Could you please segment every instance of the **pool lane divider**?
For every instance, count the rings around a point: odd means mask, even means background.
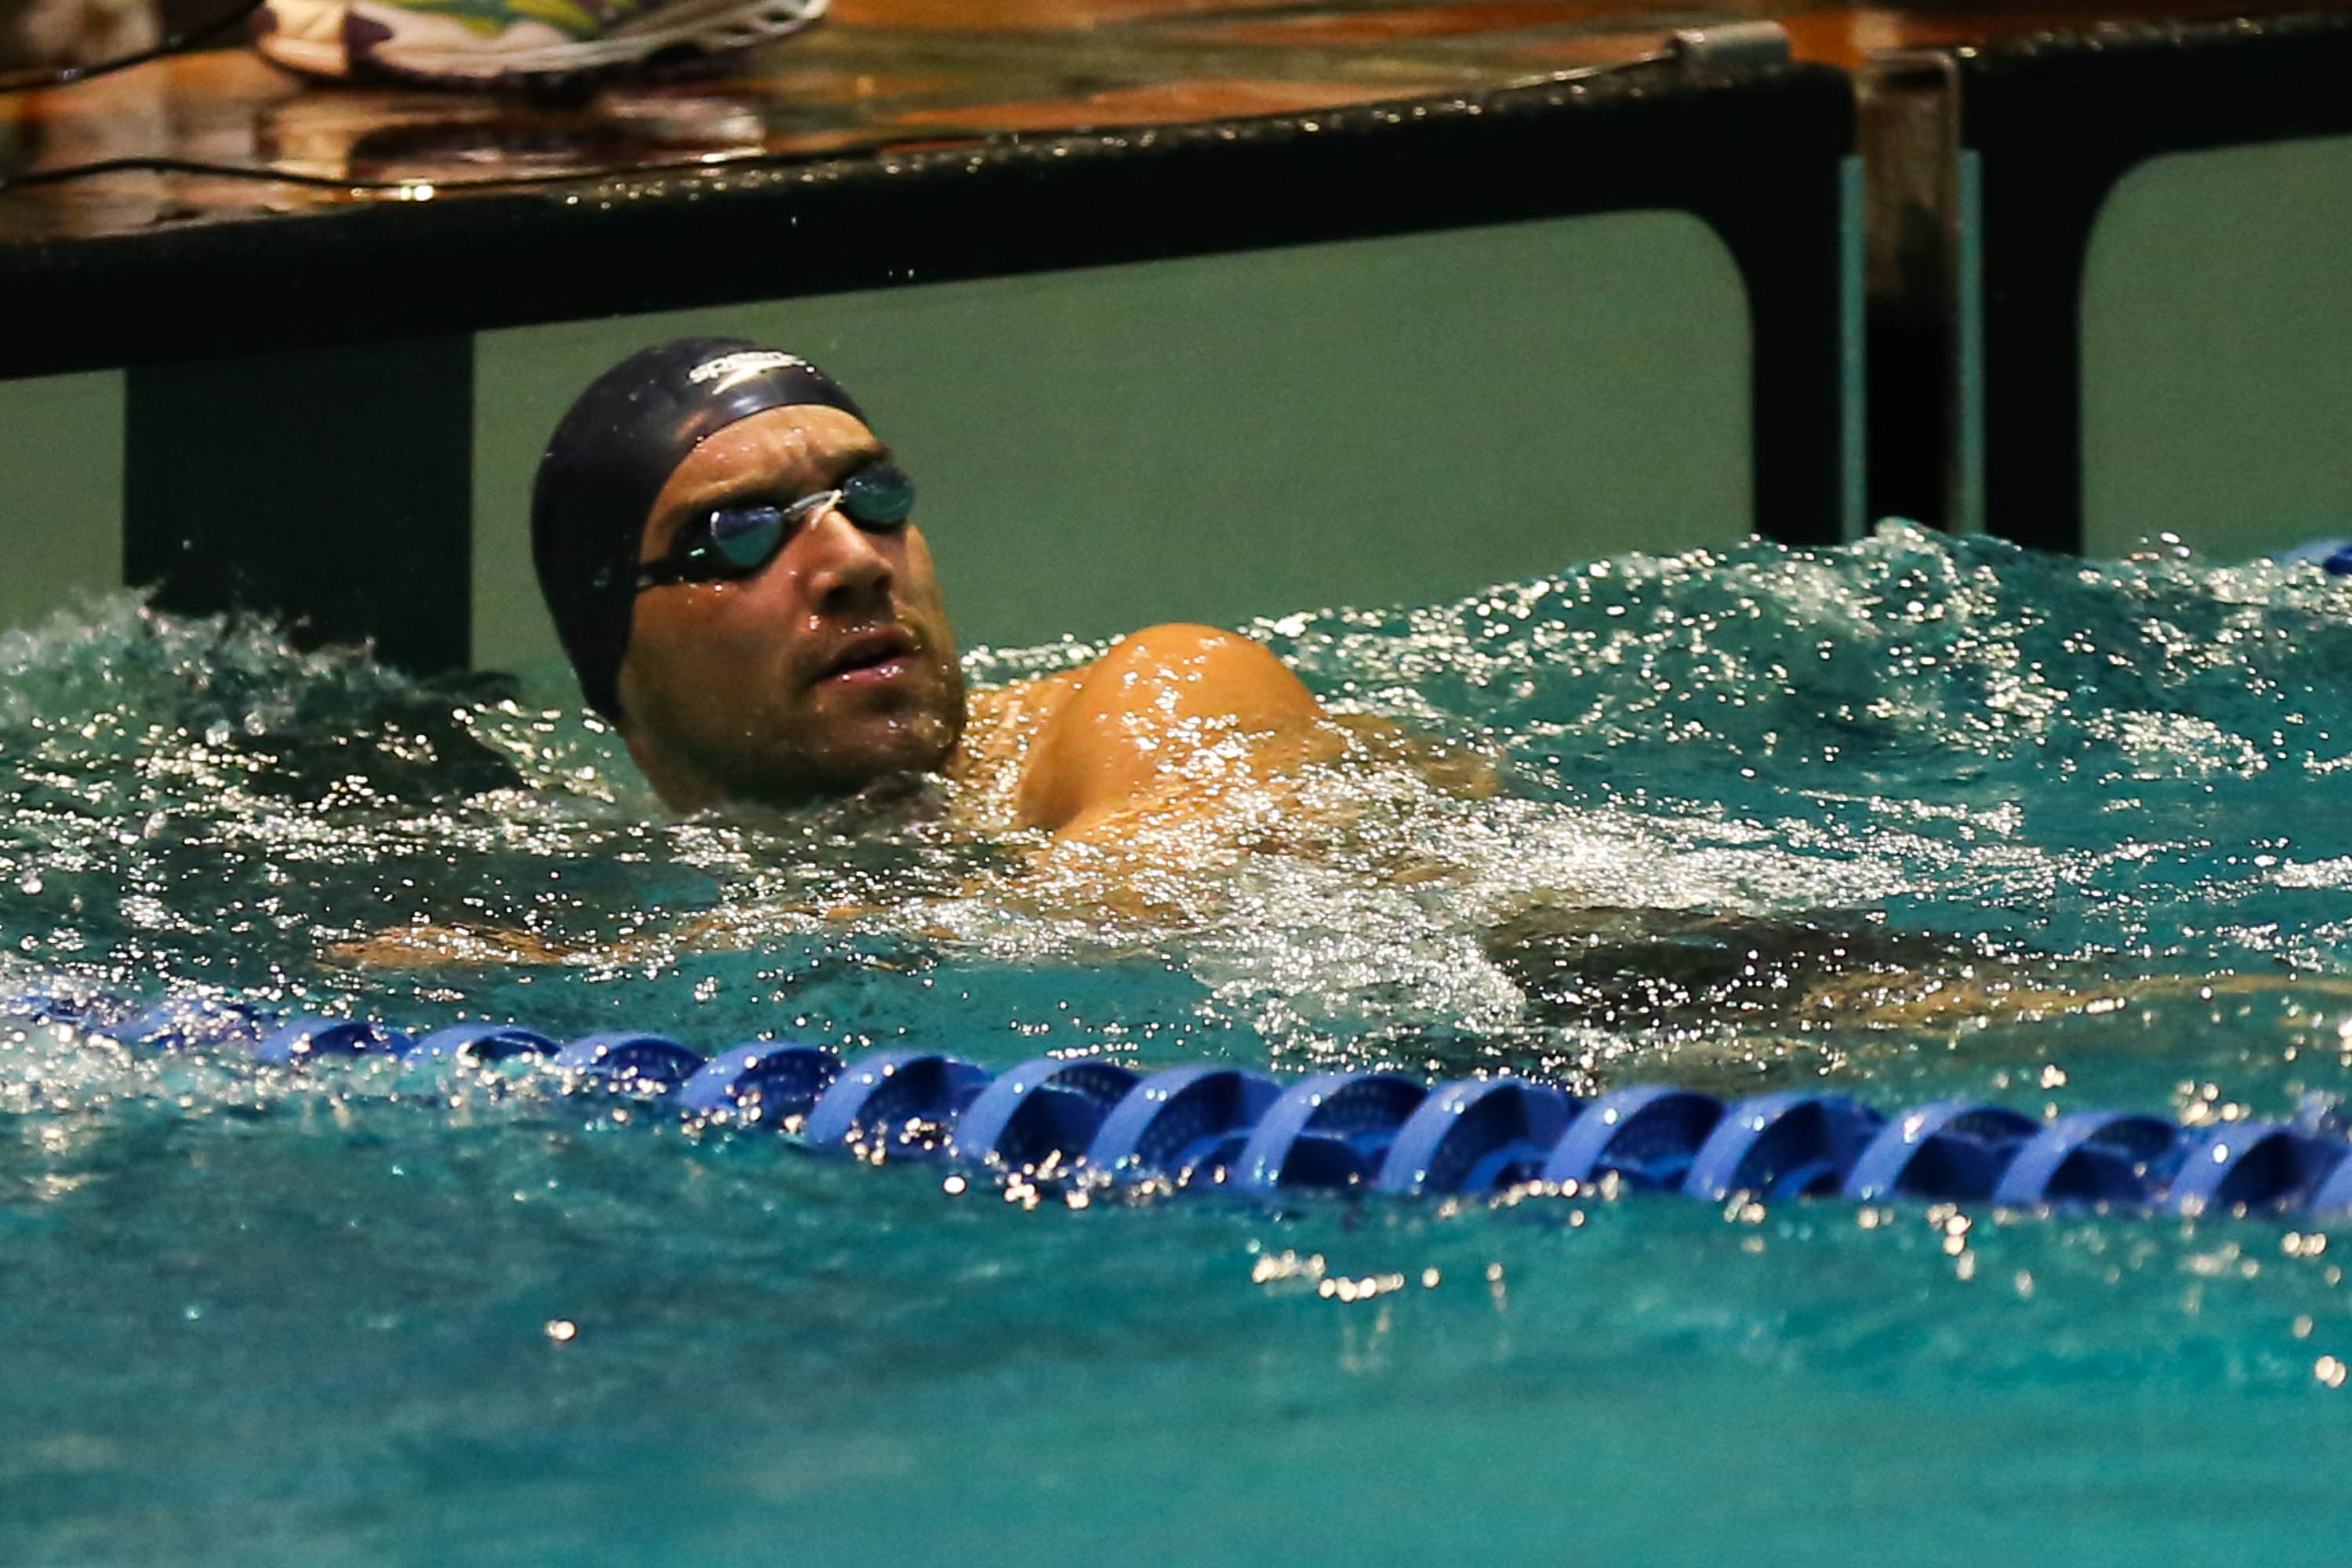
[[[1842,1094],[1787,1091],[1735,1101],[1674,1086],[1641,1085],[1584,1100],[1553,1086],[1507,1077],[1427,1084],[1394,1072],[1330,1071],[1287,1082],[1232,1064],[1196,1063],[1143,1075],[1110,1059],[1038,1058],[999,1073],[944,1052],[898,1047],[844,1058],[827,1047],[751,1040],[709,1057],[662,1035],[614,1030],[566,1042],[520,1026],[477,1022],[418,1037],[373,1021],[309,1016],[282,1020],[214,999],[174,999],[145,1008],[34,993],[0,1006],[0,1023],[66,1024],[142,1048],[242,1050],[263,1065],[293,1071],[330,1058],[394,1058],[416,1068],[471,1070],[524,1058],[542,1060],[569,1090],[671,1105],[695,1122],[773,1131],[864,1161],[937,1161],[1012,1180],[1070,1179],[1224,1191],[1267,1200],[1307,1193],[1489,1195],[1526,1189],[1675,1193],[1717,1203],[1838,1196],[1861,1203],[1987,1203],[2002,1206],[2328,1215],[2352,1213],[2352,1140],[2331,1114],[2186,1128],[2157,1116],[2089,1110],[2046,1121],[1999,1105],[1950,1100],[1890,1114]]]

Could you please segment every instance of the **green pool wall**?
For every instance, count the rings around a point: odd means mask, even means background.
[[[34,623],[56,610],[77,592],[119,586],[122,578],[123,375],[117,370],[0,382],[0,629]]]
[[[2088,256],[2082,304],[2085,552],[2117,556],[2168,531],[2218,560],[2244,559],[2318,537],[2352,534],[2352,136],[2285,141],[2159,156],[2126,174],[2100,212]]]

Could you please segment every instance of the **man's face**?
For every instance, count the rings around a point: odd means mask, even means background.
[[[867,532],[836,507],[800,525],[764,568],[747,577],[652,586],[640,591],[618,682],[623,733],[655,787],[671,805],[687,810],[730,801],[787,805],[820,795],[847,794],[883,775],[940,768],[958,742],[966,710],[960,663],[927,544],[915,526]],[[654,503],[639,548],[640,563],[659,560],[719,507],[765,503],[782,506],[832,487],[887,451],[856,417],[825,405],[771,409],[734,423],[700,443],[673,472]]]

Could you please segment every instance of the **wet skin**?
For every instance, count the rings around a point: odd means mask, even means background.
[[[619,671],[620,731],[647,780],[673,810],[797,805],[914,773],[950,777],[959,813],[977,831],[1034,827],[1052,835],[1028,884],[1039,907],[1101,912],[1164,913],[1167,895],[1146,886],[1314,828],[1317,810],[1302,807],[1298,785],[1320,765],[1344,759],[1416,765],[1446,789],[1481,795],[1493,787],[1484,762],[1441,758],[1379,719],[1329,716],[1297,677],[1261,644],[1213,627],[1166,624],[1130,635],[1080,669],[967,695],[930,552],[919,527],[863,531],[837,508],[806,522],[762,569],[745,578],[655,586],[636,595],[630,644]],[[707,437],[676,469],[655,501],[637,552],[641,564],[665,558],[686,529],[721,504],[791,501],[828,489],[887,450],[859,420],[829,406],[795,406],[753,415]],[[553,960],[564,955],[527,932],[423,926],[337,946],[339,958],[366,964]]]
[[[1162,625],[1129,637],[1085,668],[967,698],[934,563],[919,526],[868,532],[835,508],[804,524],[765,568],[747,578],[659,586],[640,593],[619,682],[622,734],[652,785],[672,808],[689,811],[732,804],[785,806],[850,793],[893,775],[938,772],[988,784],[1010,798],[1013,821],[1076,840],[1116,841],[1139,817],[1205,817],[1232,789],[1338,755],[1348,741],[1300,681],[1260,644],[1211,627]],[[887,451],[861,422],[839,409],[813,405],[769,410],[725,427],[698,445],[671,475],[650,511],[638,559],[653,563],[712,507],[751,501],[785,503],[831,486]]]
[[[964,693],[955,645],[928,546],[918,526],[867,532],[836,507],[803,524],[762,571],[745,578],[660,585],[640,592],[618,683],[622,734],[656,792],[673,807],[688,811],[735,802],[783,805],[853,792],[879,776],[936,770],[952,754],[965,719]],[[729,426],[700,443],[673,472],[654,503],[639,549],[641,563],[663,558],[681,532],[720,505],[763,501],[782,504],[836,485],[850,473],[888,454],[860,421],[837,408],[809,406],[770,410]]]

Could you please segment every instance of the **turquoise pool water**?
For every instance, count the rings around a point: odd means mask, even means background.
[[[2024,1215],[1812,1203],[1737,1215],[1678,1199],[1467,1205],[1307,1201],[1277,1215],[1212,1200],[1024,1205],[911,1165],[866,1168],[559,1095],[527,1068],[467,1079],[361,1064],[286,1078],[225,1052],[134,1053],[86,1029],[0,1029],[1,1558],[10,1563],[748,1562],[1427,1560],[1474,1563],[2144,1562],[2161,1551],[2267,1563],[2340,1562],[2352,1435],[2352,1301],[2329,1234],[2276,1220]],[[1023,846],[960,838],[933,814],[852,809],[765,824],[663,823],[603,737],[555,700],[411,685],[352,656],[298,656],[253,626],[157,620],[116,599],[0,644],[0,987],[151,1000],[169,993],[373,1014],[419,1027],[489,1016],[565,1034],[629,1023],[713,1048],[762,1032],[852,1047],[916,1039],[1002,1066],[1048,1050],[1107,1050],[1144,1068],[1192,1059],[1544,1071],[1581,1085],[1673,1077],[1728,1092],[1830,1083],[1888,1106],[1966,1092],[2033,1110],[2110,1104],[2200,1121],[2272,1114],[2352,1088],[2352,829],[2340,808],[2352,745],[2352,591],[2315,573],[2159,558],[2097,567],[1895,529],[1850,551],[1616,560],[1433,609],[1301,615],[1256,628],[1330,698],[1501,755],[1505,794],[1457,800],[1400,773],[1354,779],[1345,834],[1201,876],[1191,913],[1144,925],[1035,916],[1008,866]],[[2064,957],[2078,990],[2033,1016],[1822,1030],[1760,1014],[1608,1026],[1542,1017],[1488,952],[1486,933],[1528,908],[1599,903],[1790,917],[1826,907]],[[586,956],[551,966],[450,963],[389,974],[338,957],[337,944],[415,919],[532,930]],[[2109,978],[2276,976],[2263,991],[2121,993]],[[976,658],[995,678],[1083,657],[1052,647]]]

